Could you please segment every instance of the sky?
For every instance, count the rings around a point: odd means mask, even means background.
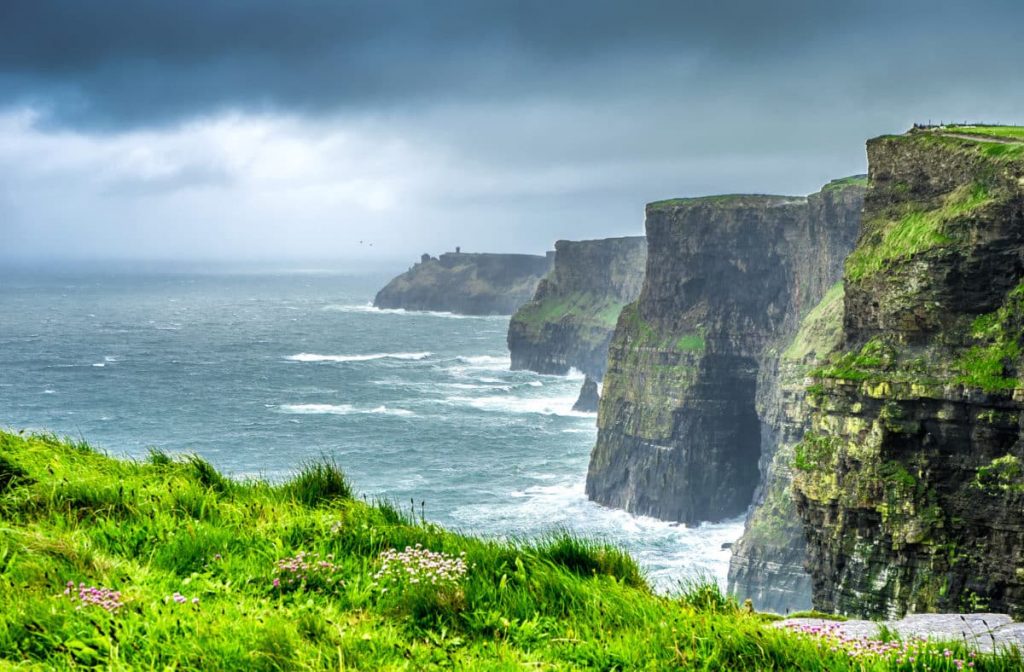
[[[0,258],[20,262],[142,260],[402,263],[450,249],[541,253],[558,240],[641,234],[645,202],[664,198],[734,192],[807,194],[834,178],[866,171],[865,139],[931,120],[1024,123],[1024,4],[1018,0],[757,1],[609,0],[174,0],[4,0],[0,5]]]

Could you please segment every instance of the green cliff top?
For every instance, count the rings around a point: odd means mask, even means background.
[[[798,196],[751,194],[723,194],[697,197],[679,198],[657,201],[647,204],[647,210],[655,210],[679,207],[692,207],[707,206],[723,208],[758,207],[767,207],[804,202],[807,198]]]
[[[885,135],[871,141],[890,140],[920,142],[941,142],[953,146],[979,151],[983,156],[1005,162],[1020,162],[1024,157],[1024,127],[1018,126],[983,125],[947,125],[931,127],[916,127],[901,135]]]
[[[868,183],[868,176],[864,174],[835,179],[831,181],[822,187],[822,191],[833,191],[853,187],[867,187]]]

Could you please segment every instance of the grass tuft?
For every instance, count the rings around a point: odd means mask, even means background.
[[[342,470],[332,458],[323,457],[319,461],[311,462],[304,466],[297,476],[287,483],[284,487],[285,492],[295,500],[307,506],[313,507],[322,505],[337,500],[352,498],[352,489]]]

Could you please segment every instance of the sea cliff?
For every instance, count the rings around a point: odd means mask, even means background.
[[[469,253],[455,252],[433,257],[426,254],[409,270],[393,279],[378,292],[374,300],[374,306],[379,308],[450,312],[471,315],[510,315],[533,296],[539,282],[552,266],[553,254],[540,255]]]
[[[574,368],[597,380],[604,378],[608,349],[622,307],[638,298],[642,284],[647,252],[645,237],[626,237],[599,240],[556,242],[553,269],[540,283],[533,298],[515,313],[509,325],[508,342],[513,369],[527,369],[541,373],[561,375]]]
[[[810,428],[792,451],[793,491],[805,535],[815,608],[847,614],[894,617],[910,612],[990,609],[1024,616],[1024,387],[1021,382],[1024,311],[1024,128],[947,127],[873,139],[868,144],[870,185],[865,203],[863,230],[844,270],[845,301],[837,324],[842,334],[811,375],[807,392]]]
[[[644,284],[638,300],[622,310],[611,345],[598,421],[599,434],[587,474],[587,493],[594,501],[633,512],[687,523],[728,518],[742,514],[750,504],[759,481],[762,425],[757,406],[758,375],[767,346],[797,329],[800,316],[816,304],[838,277],[841,263],[857,234],[864,179],[849,178],[831,183],[812,197],[737,195],[663,201],[647,205],[648,254]]]

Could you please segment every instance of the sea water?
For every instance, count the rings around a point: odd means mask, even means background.
[[[585,498],[584,487],[588,458],[596,438],[595,415],[571,411],[582,379],[511,370],[505,340],[509,317],[480,317],[373,309],[368,302],[388,276],[316,271],[229,273],[84,272],[0,273],[0,427],[51,431],[85,440],[115,456],[143,457],[152,446],[168,452],[200,454],[226,473],[245,478],[285,479],[310,460],[331,456],[344,468],[358,492],[370,499],[384,498],[452,529],[499,538],[534,538],[559,529],[606,540],[630,550],[658,588],[669,590],[681,580],[702,575],[724,580],[729,554],[721,545],[737,540],[743,526],[740,520],[689,528],[598,506]]]

